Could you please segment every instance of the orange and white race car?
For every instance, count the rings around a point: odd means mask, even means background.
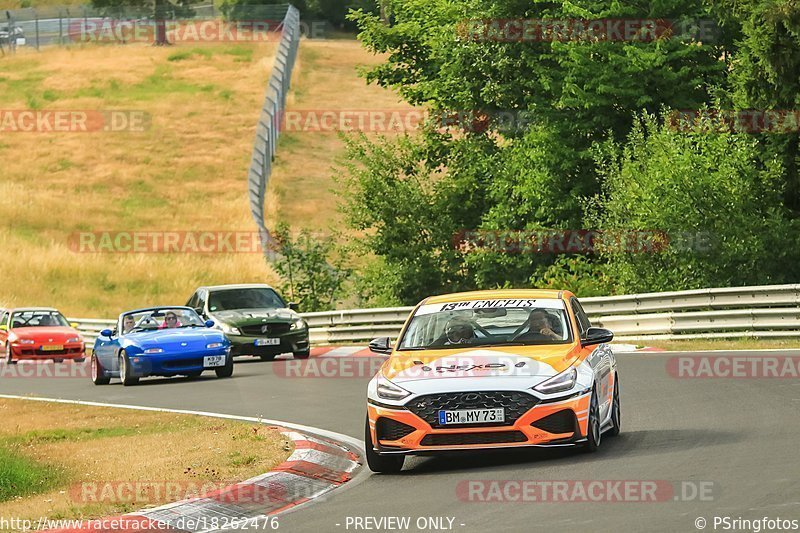
[[[620,430],[620,404],[616,360],[608,344],[614,336],[609,330],[592,327],[576,296],[567,291],[541,290],[496,290],[453,294],[428,298],[417,305],[404,325],[395,347],[384,337],[370,342],[371,351],[391,355],[368,385],[365,444],[368,466],[375,472],[396,472],[402,469],[405,455],[424,455],[446,451],[527,447],[583,446],[588,452],[596,450],[604,433],[615,436]]]

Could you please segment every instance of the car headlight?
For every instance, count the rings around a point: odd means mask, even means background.
[[[411,393],[393,383],[381,374],[378,374],[377,381],[377,393],[380,398],[394,400],[400,400],[410,395]]]
[[[237,328],[224,323],[219,323],[220,329],[225,333],[235,335],[241,335],[241,331]]]
[[[66,343],[76,343],[81,342],[82,339],[79,337],[75,337],[71,338],[66,339]]]
[[[35,344],[35,341],[31,339],[19,339],[16,341],[20,344],[24,344],[28,345]]]
[[[164,350],[160,348],[148,348],[143,351],[143,354],[150,354],[163,353]]]
[[[206,348],[209,349],[213,349],[220,348],[224,346],[224,343],[220,342],[214,342],[206,345]]]
[[[574,387],[577,379],[577,371],[575,367],[570,367],[569,369],[546,380],[532,388],[535,390],[542,393],[549,394],[569,390]]]
[[[299,319],[293,322],[292,321],[290,328],[291,330],[304,329],[308,326],[307,325],[306,321],[302,319]]]

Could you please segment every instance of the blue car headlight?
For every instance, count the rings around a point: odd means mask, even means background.
[[[143,354],[152,354],[163,353],[164,350],[160,348],[148,348],[143,351]]]
[[[225,344],[222,342],[214,342],[206,345],[206,348],[209,349],[213,349],[222,348]]]

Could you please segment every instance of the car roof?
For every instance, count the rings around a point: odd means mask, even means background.
[[[234,289],[261,288],[274,289],[274,288],[268,284],[254,283],[252,284],[234,284],[224,285],[206,286],[198,287],[197,291],[203,289],[212,292],[221,290]]]
[[[433,296],[425,300],[425,303],[430,304],[445,303],[461,301],[492,299],[561,299],[564,291],[544,289],[502,289],[500,290],[487,290],[464,292]]]
[[[11,313],[15,312],[36,311],[43,311],[58,312],[58,310],[54,308],[50,307],[21,307],[17,308],[9,308],[4,310]]]

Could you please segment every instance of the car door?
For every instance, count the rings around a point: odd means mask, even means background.
[[[609,413],[611,408],[613,397],[613,369],[615,365],[613,353],[608,344],[600,344],[602,345],[590,346],[593,350],[592,356],[590,356],[590,363],[594,369],[600,410],[600,416],[601,420],[605,420]],[[572,307],[573,313],[579,325],[582,340],[591,326],[590,321],[577,298],[572,297],[570,302]]]
[[[120,324],[118,320],[118,324],[113,330],[111,337],[98,336],[94,348],[96,356],[102,367],[106,370],[113,371],[117,371],[117,359],[116,355],[119,347],[119,330]]]

